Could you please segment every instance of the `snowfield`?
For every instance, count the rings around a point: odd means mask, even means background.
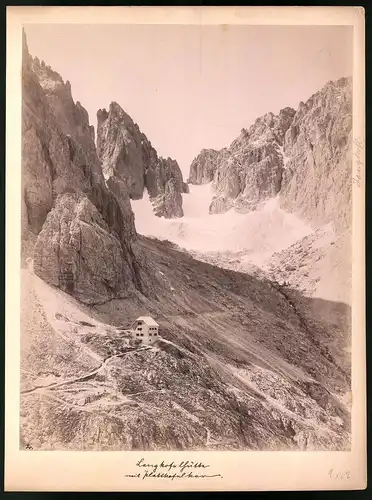
[[[213,196],[212,183],[200,186],[189,185],[190,193],[183,195],[183,201],[184,217],[177,219],[166,219],[155,216],[146,191],[142,200],[131,201],[135,217],[135,222],[138,233],[143,235],[171,241],[184,249],[203,253],[216,252],[245,252],[247,260],[253,264],[259,266],[273,254],[288,247],[298,240],[312,233],[312,228],[296,216],[279,208],[279,198],[274,198],[262,204],[260,208],[253,212],[245,214],[237,213],[234,209],[222,214],[209,214],[209,206]]]

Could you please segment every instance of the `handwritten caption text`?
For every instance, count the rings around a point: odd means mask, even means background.
[[[169,462],[163,461],[155,463],[147,463],[143,457],[135,464],[137,469],[133,473],[125,474],[125,477],[141,479],[169,479],[173,480],[178,479],[194,479],[217,478],[222,478],[223,476],[218,473],[212,474],[210,470],[210,465],[202,462],[187,461],[175,462],[173,461]]]

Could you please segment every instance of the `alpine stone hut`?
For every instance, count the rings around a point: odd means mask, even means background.
[[[154,343],[158,338],[158,332],[159,326],[157,322],[153,318],[145,316],[140,316],[136,321],[134,330],[133,331],[133,339],[137,340],[141,340],[144,345],[150,345]]]

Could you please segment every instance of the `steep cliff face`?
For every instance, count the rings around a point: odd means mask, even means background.
[[[148,140],[131,118],[117,103],[111,102],[108,112],[104,109],[98,111],[97,116],[98,123],[97,132],[97,153],[102,162],[103,171],[106,178],[116,177],[123,182],[131,199],[138,199],[142,198],[145,187],[154,203],[154,210],[156,215],[170,218],[183,216],[182,205],[182,193],[187,193],[187,187],[183,181],[182,173],[176,161],[169,158],[165,159],[158,156],[156,151]]]
[[[65,193],[57,198],[54,208],[50,211],[35,244],[34,255],[34,268],[35,274],[51,285],[57,286],[82,302],[88,304],[97,304],[119,297],[124,298],[141,286],[140,274],[136,259],[130,245],[124,245],[113,228],[115,219],[120,226],[124,226],[120,205],[113,204],[111,208],[112,225],[110,227],[101,214],[86,196],[76,193]]]
[[[315,225],[333,222],[336,230],[341,231],[350,226],[351,202],[351,160],[352,140],[351,136],[352,116],[352,84],[351,79],[342,78],[335,82],[330,82],[321,90],[299,106],[297,111],[286,107],[276,116],[270,113],[258,119],[248,130],[243,129],[240,135],[229,147],[218,152],[204,149],[191,165],[189,180],[190,184],[199,184],[213,181],[215,196],[210,206],[210,213],[223,212],[231,208],[246,211],[254,210],[260,202],[280,194],[281,206],[288,211],[295,212]]]
[[[22,96],[22,174],[24,209],[24,232],[30,229],[36,236],[41,229],[48,213],[52,207],[53,199],[57,193],[66,189],[67,183],[72,189],[89,190],[90,185],[89,178],[85,173],[80,162],[72,162],[73,153],[70,149],[70,140],[65,134],[61,134],[54,115],[47,102],[43,90],[33,69],[33,61],[28,52],[25,38],[24,38],[22,76],[23,89]]]
[[[133,287],[145,291],[145,277],[141,275],[140,267],[132,245],[137,237],[134,225],[134,219],[128,195],[118,181],[113,180],[106,186],[99,161],[95,149],[93,128],[89,125],[88,114],[80,104],[73,101],[69,83],[64,83],[61,76],[43,63],[30,57],[24,36],[22,76],[23,89],[22,98],[22,240],[36,239],[34,254],[35,273],[49,283],[68,290],[82,301],[103,301],[124,294]],[[78,241],[82,236],[91,251],[89,259],[84,254],[87,248],[81,250]],[[102,256],[107,257],[106,271],[112,263],[112,269],[107,273],[101,270]],[[112,278],[114,271],[120,271],[119,277]]]
[[[352,146],[352,79],[343,78],[335,82],[330,82],[320,91],[308,99],[305,103],[301,103],[285,136],[284,153],[288,160],[281,187],[281,206],[287,210],[294,211],[317,224],[333,222],[337,231],[351,226]]]
[[[42,63],[36,56],[31,62],[32,69],[44,93],[45,98],[58,124],[58,126],[66,136],[71,137],[80,145],[91,168],[94,181],[101,182],[103,178],[100,163],[97,156],[96,151],[94,135],[94,127],[89,124],[89,119],[87,111],[81,105],[79,101],[75,103],[72,98],[71,87],[69,81],[64,82],[61,76],[42,61]]]

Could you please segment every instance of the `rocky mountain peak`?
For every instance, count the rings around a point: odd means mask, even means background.
[[[105,121],[106,121],[109,115],[108,114],[107,110],[105,108],[103,109],[99,109],[97,112],[97,120],[98,124],[100,124]]]
[[[97,115],[97,121],[102,125],[106,120],[110,119],[113,125],[124,125],[130,129],[135,128],[134,122],[130,116],[125,112],[117,102],[112,101],[109,106],[109,110],[103,109],[98,110]]]
[[[267,141],[276,141],[281,147],[283,144],[284,136],[292,121],[295,114],[295,110],[288,107],[281,110],[278,115],[274,115],[274,113],[270,112],[256,119],[253,125],[248,130],[244,137],[245,140],[250,142],[264,139]]]
[[[138,126],[126,112],[115,102],[111,102],[108,112],[104,109],[98,111],[97,116],[98,125],[97,130],[97,152],[102,164],[103,171],[106,178],[115,177],[121,180],[131,199],[141,199],[146,188],[154,207],[154,211],[156,215],[170,218],[183,216],[182,204],[182,194],[187,192],[180,168],[177,162],[169,157],[165,159],[159,156],[146,136],[140,130]]]
[[[51,92],[62,91],[71,92],[71,86],[69,81],[67,79],[66,84],[60,74],[55,71],[48,65],[46,65],[44,61],[40,61],[38,57],[34,57],[32,60],[32,68],[37,76],[40,83],[45,92]]]
[[[232,142],[230,146],[219,151],[211,150],[203,150],[193,162],[190,168],[190,183],[200,184],[212,181],[216,194],[212,201],[210,208],[211,213],[223,212],[233,207],[240,211],[248,211],[254,209],[258,203],[276,195],[280,191],[283,167],[283,159],[280,152],[284,142],[285,134],[292,122],[295,112],[292,108],[284,108],[276,115],[270,112],[256,119],[249,129],[243,128],[239,136]]]
[[[208,183],[212,181],[218,164],[218,157],[220,152],[214,149],[203,149],[199,154],[193,161],[191,165],[189,174],[188,183],[193,184],[204,184]]]
[[[103,183],[103,178],[99,160],[96,153],[94,128],[89,122],[89,117],[88,113],[78,100],[75,104],[72,95],[71,86],[69,81],[64,82],[62,76],[43,61],[42,62],[36,57],[30,59],[30,69],[36,77],[38,84],[41,88],[45,99],[56,121],[66,136],[73,138],[83,149],[89,161],[93,175],[98,183]]]
[[[116,113],[121,117],[128,117],[128,116],[116,101],[112,101],[109,106],[109,111],[112,113]]]
[[[22,64],[24,65],[26,62],[31,56],[30,57],[28,46],[26,34],[24,28],[22,30]]]

